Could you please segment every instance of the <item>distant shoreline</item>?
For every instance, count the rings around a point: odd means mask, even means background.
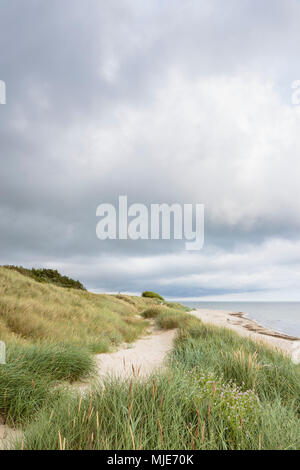
[[[241,312],[232,312],[234,313],[229,313],[230,316],[241,318],[247,321],[248,322],[242,326],[250,331],[254,331],[264,335],[288,340],[293,341],[300,341],[300,338],[283,333],[266,327],[261,324],[257,321],[249,317],[247,313]]]
[[[282,302],[273,302],[267,301],[263,302],[259,301],[210,301],[187,301],[183,298],[180,302],[192,309],[210,309],[236,313],[240,312],[244,314],[245,318],[250,319],[262,326],[266,329],[290,337],[295,337],[300,338],[300,301]]]
[[[290,356],[294,363],[300,363],[300,338],[277,332],[261,325],[256,321],[245,316],[246,314],[242,312],[237,312],[204,308],[202,309],[196,309],[190,312],[190,313],[206,323],[210,323],[217,326],[228,328],[243,336],[250,337],[256,341],[266,343],[286,353]]]

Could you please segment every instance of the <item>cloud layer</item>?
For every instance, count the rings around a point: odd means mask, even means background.
[[[225,8],[220,1],[166,1],[140,2],[133,0],[103,2],[94,0],[54,0],[48,3],[37,0],[13,0],[0,6],[0,77],[7,85],[7,105],[0,105],[0,146],[1,164],[0,185],[1,263],[55,267],[82,280],[90,289],[138,292],[152,287],[167,296],[214,297],[300,300],[298,291],[300,272],[299,142],[300,108],[291,104],[291,83],[300,77],[298,56],[300,7],[297,1],[228,1]],[[149,241],[99,241],[96,237],[96,208],[101,202],[116,203],[120,194],[128,195],[129,202],[152,203],[204,203],[206,207],[205,247],[201,253],[185,253],[183,242]]]

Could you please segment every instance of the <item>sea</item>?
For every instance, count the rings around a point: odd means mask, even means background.
[[[245,316],[257,322],[263,326],[275,331],[300,338],[300,302],[243,302],[237,301],[233,302],[225,301],[224,302],[218,301],[188,301],[184,299],[180,299],[181,303],[192,308],[224,310],[232,312],[243,312]]]

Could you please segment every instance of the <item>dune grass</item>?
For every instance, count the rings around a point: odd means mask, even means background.
[[[31,420],[36,412],[46,404],[49,405],[53,400],[56,395],[60,395],[57,385],[62,382],[72,382],[76,380],[85,378],[93,374],[94,370],[94,362],[91,354],[86,351],[71,345],[20,345],[16,343],[9,345],[7,355],[7,364],[0,366],[0,416],[5,417],[5,421],[13,425],[21,425]]]
[[[190,321],[190,318],[186,312],[187,310],[185,307],[179,304],[165,303],[157,305],[150,306],[142,312],[142,316],[147,319],[154,319],[157,327],[163,329],[173,329],[183,327],[186,323]]]
[[[15,444],[16,448],[35,449],[263,449],[300,449],[299,401],[300,395],[299,366],[294,365],[288,357],[264,345],[260,345],[229,330],[206,325],[188,314],[183,306],[142,297],[99,295],[38,283],[17,273],[0,270],[0,337],[7,341],[7,364],[0,367],[0,416],[5,418],[7,423],[24,429],[24,438]],[[93,374],[94,368],[92,353],[112,349],[121,342],[135,340],[144,330],[150,318],[159,329],[179,328],[167,371],[159,372],[145,380],[107,380],[104,388],[94,388],[90,394],[80,395],[77,389],[67,384]],[[145,318],[136,318],[139,313]]]
[[[147,326],[146,322],[136,316],[151,303],[154,304],[154,300],[126,296],[98,295],[78,290],[58,287],[50,284],[41,284],[17,272],[0,267],[0,338],[7,342],[12,341],[24,344],[30,344],[43,341],[55,344],[59,343],[70,344],[85,348],[94,353],[107,352],[113,347],[123,342],[131,342],[140,336]]]
[[[54,404],[45,407],[38,413],[37,419],[26,428],[25,441],[16,445],[30,449],[154,449],[254,449],[300,449],[299,396],[299,367],[292,364],[290,360],[282,354],[224,329],[205,325],[197,319],[184,316],[174,349],[169,358],[169,371],[158,373],[143,381],[134,378],[126,381],[107,380],[104,389],[93,390],[90,395],[70,397],[67,393]],[[178,312],[172,315],[177,318]],[[157,317],[165,310],[161,310]]]
[[[156,303],[152,300],[126,296],[98,295],[79,290],[64,288],[49,284],[39,283],[29,277],[12,270],[0,268],[0,339],[6,342],[7,352],[7,365],[0,365],[0,417],[9,423],[20,426],[31,421],[40,408],[51,403],[58,392],[57,384],[81,380],[93,374],[94,368],[93,354],[112,350],[121,343],[134,341],[143,333],[148,323],[137,316],[147,305]]]
[[[184,363],[186,370],[203,369],[210,371],[223,378],[227,382],[231,380],[244,389],[251,389],[263,400],[271,402],[277,399],[290,408],[298,415],[300,411],[300,365],[293,364],[288,356],[274,349],[263,344],[259,344],[247,338],[242,337],[228,329],[205,325],[196,319],[191,319],[187,327],[182,329],[177,339],[173,357],[174,364]]]

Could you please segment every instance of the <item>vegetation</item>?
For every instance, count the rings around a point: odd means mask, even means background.
[[[180,330],[170,361],[169,370],[155,375],[144,381],[133,378],[124,382],[107,380],[104,390],[94,390],[90,395],[70,397],[66,395],[56,403],[42,409],[33,423],[27,427],[25,434],[25,448],[30,449],[225,449],[300,449],[300,430],[297,398],[299,394],[299,368],[283,355],[266,347],[256,345],[251,341],[219,328],[205,326],[199,320],[190,318]]]
[[[151,301],[137,297],[130,298],[130,302],[108,295],[98,295],[75,289],[63,289],[48,283],[38,283],[29,276],[4,267],[0,269],[0,339],[7,343],[7,365],[0,365],[0,419],[19,426],[34,418],[36,412],[46,404],[50,405],[63,391],[56,386],[62,382],[70,382],[83,379],[92,374],[95,368],[92,353],[108,352],[122,342],[131,342],[138,338],[145,330],[147,322],[136,317]]]
[[[15,443],[16,448],[37,449],[300,449],[300,393],[299,368],[281,353],[224,329],[206,325],[188,314],[182,306],[142,297],[97,295],[75,289],[61,289],[50,284],[38,284],[33,280],[16,272],[1,268],[0,273],[0,338],[6,340],[8,347],[7,364],[0,367],[0,414],[8,423],[23,428],[24,438]],[[107,380],[104,388],[94,388],[91,393],[80,394],[78,388],[67,384],[94,375],[93,352],[107,351],[123,341],[134,341],[145,329],[150,319],[160,328],[179,328],[167,371],[157,373],[145,380],[133,377],[125,381]],[[141,313],[144,319],[136,318]]]
[[[19,425],[31,419],[37,411],[47,403],[48,406],[54,403],[58,397],[62,396],[60,390],[55,387],[59,381],[72,381],[85,378],[94,372],[94,363],[90,354],[86,351],[78,349],[72,346],[61,346],[39,345],[23,346],[12,344],[8,347],[7,364],[0,366],[0,414],[5,417],[6,422]]]
[[[112,295],[98,295],[74,289],[61,289],[51,284],[40,284],[28,277],[11,270],[0,268],[0,338],[8,343],[15,342],[19,344],[35,344],[40,342],[71,345],[97,353],[106,352],[123,342],[133,342],[145,329],[148,323],[136,317],[152,300],[139,297],[131,297],[129,302]]]
[[[142,293],[142,297],[157,299],[163,301],[164,301],[164,298],[157,293],[150,291],[146,291]]]
[[[52,283],[58,286],[66,288],[70,288],[82,290],[86,290],[80,281],[76,280],[76,281],[66,276],[61,275],[57,270],[47,269],[27,269],[21,266],[19,267],[10,265],[2,267],[16,271],[22,274],[30,277],[38,282]]]

